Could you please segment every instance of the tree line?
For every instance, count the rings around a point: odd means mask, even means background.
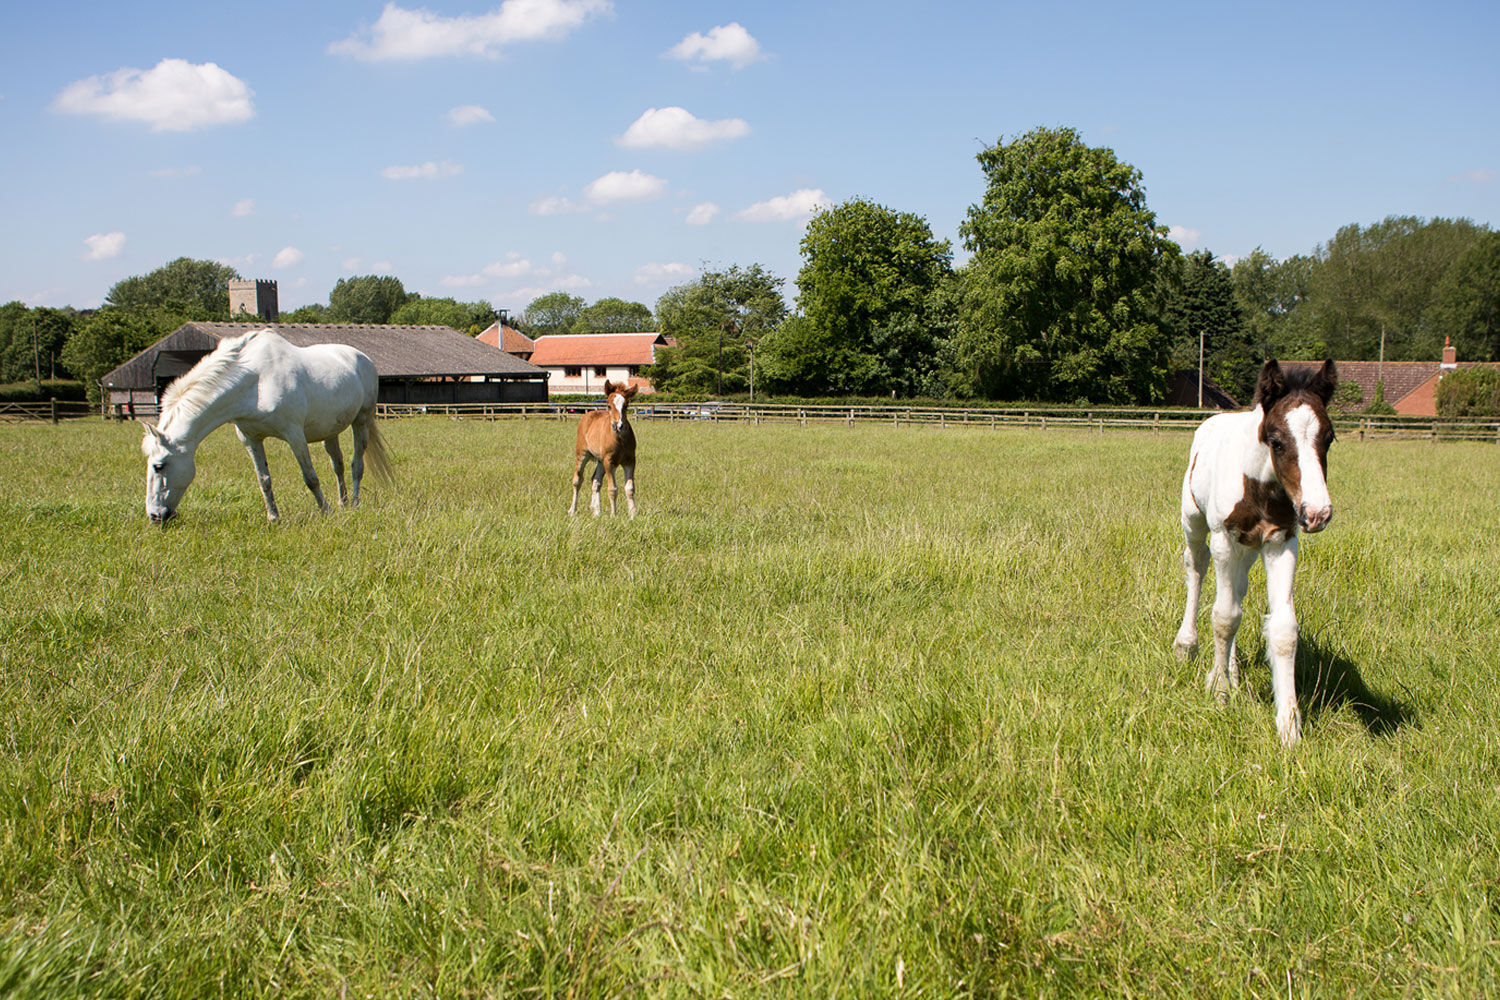
[[[755,263],[708,270],[662,295],[654,306],[608,297],[591,303],[562,291],[541,295],[508,321],[530,336],[659,330],[673,342],[644,373],[662,390],[687,394],[742,394],[754,379],[758,391],[805,396],[882,396],[1143,404],[1160,401],[1174,371],[1198,367],[1238,399],[1248,400],[1262,359],[1434,360],[1449,338],[1465,361],[1500,361],[1500,234],[1472,221],[1392,216],[1368,226],[1349,224],[1309,253],[1278,261],[1260,249],[1229,264],[1206,249],[1184,254],[1147,206],[1142,174],[1107,148],[1087,146],[1072,128],[1039,128],[978,153],[984,188],[959,227],[966,263],[955,267],[952,245],[935,238],[926,219],[857,197],[812,218],[802,238],[796,300],[788,306],[783,279]],[[228,282],[241,276],[226,264],[183,258],[113,286],[97,311],[0,306],[0,383],[78,377],[96,398],[98,377],[189,320],[228,320]],[[420,296],[391,275],[340,278],[327,301],[282,314],[281,322],[441,324],[476,335],[502,315],[489,303]]]

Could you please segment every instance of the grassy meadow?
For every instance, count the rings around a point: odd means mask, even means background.
[[[567,517],[573,424],[457,422],[434,417],[384,423],[398,478],[368,484],[363,508],[317,516],[284,445],[269,445],[283,523],[268,525],[249,461],[227,428],[207,440],[180,516],[163,531],[146,523],[138,428],[92,421],[0,428],[0,997],[1468,997],[1500,994],[1500,447],[1340,439],[1329,458],[1335,522],[1305,543],[1297,583],[1304,741],[1289,753],[1277,742],[1259,622],[1265,601],[1257,568],[1241,634],[1244,690],[1221,708],[1202,689],[1211,650],[1185,665],[1170,654],[1182,600],[1177,502],[1187,435],[639,423],[638,519]]]

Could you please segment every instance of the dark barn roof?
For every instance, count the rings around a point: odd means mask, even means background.
[[[373,360],[381,379],[469,378],[477,376],[504,379],[541,379],[547,374],[536,366],[443,325],[407,326],[358,324],[292,324],[189,322],[100,378],[105,388],[155,388],[157,374],[181,374],[184,364],[213,350],[220,341],[268,326],[297,347],[325,343],[345,344],[360,350]],[[158,366],[158,360],[177,363]]]
[[[1197,369],[1179,369],[1173,373],[1169,381],[1168,392],[1162,402],[1168,406],[1180,406],[1197,407],[1198,400],[1199,373]],[[1204,408],[1211,407],[1230,410],[1238,409],[1240,404],[1205,374],[1202,381],[1202,400]]]

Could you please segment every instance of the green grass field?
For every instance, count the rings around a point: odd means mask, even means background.
[[[1240,638],[1246,689],[1222,708],[1201,687],[1211,651],[1184,665],[1170,654],[1182,597],[1177,506],[1186,435],[640,423],[639,518],[567,518],[572,424],[417,419],[384,424],[398,479],[367,485],[365,507],[318,517],[284,445],[269,446],[284,520],[268,526],[248,458],[227,429],[208,439],[179,518],[163,531],[145,522],[139,429],[93,421],[0,428],[0,995],[54,997],[1464,997],[1500,994],[1500,515],[1500,447],[1340,440],[1329,458],[1335,522],[1305,543],[1297,583],[1304,741],[1290,753],[1279,747],[1258,623],[1265,604],[1257,568]]]

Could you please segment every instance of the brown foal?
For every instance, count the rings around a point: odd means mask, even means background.
[[[636,440],[626,414],[628,403],[637,393],[637,386],[623,386],[605,381],[606,409],[585,413],[578,424],[576,444],[576,466],[572,482],[573,494],[568,514],[575,515],[585,464],[592,459],[597,463],[592,479],[591,511],[595,517],[601,514],[600,496],[601,486],[607,475],[609,480],[610,513],[615,514],[617,490],[615,468],[624,469],[626,498],[629,515],[633,518],[636,513],[634,474],[636,458]]]

